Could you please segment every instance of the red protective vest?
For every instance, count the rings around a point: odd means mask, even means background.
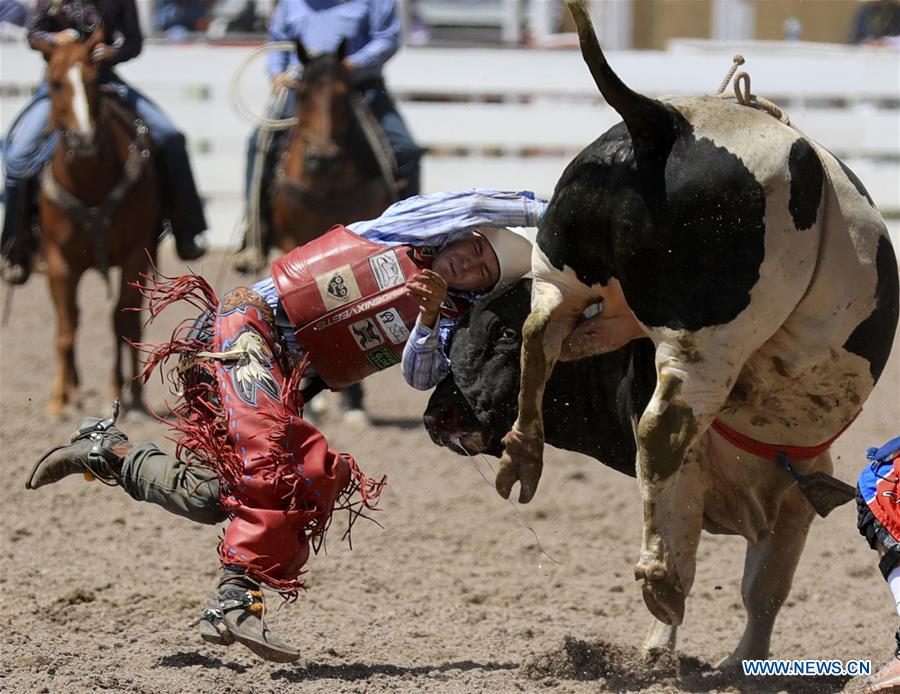
[[[407,246],[387,247],[365,239],[338,225],[316,239],[287,253],[272,263],[272,277],[287,316],[316,371],[330,388],[337,389],[349,386],[378,371],[399,363],[404,346],[418,314],[418,305],[406,293],[405,281],[419,270]]]

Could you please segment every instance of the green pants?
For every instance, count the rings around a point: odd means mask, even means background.
[[[189,465],[175,457],[163,452],[151,443],[136,444],[123,462],[121,485],[133,499],[154,503],[172,513],[200,523],[213,525],[226,520],[227,516],[219,505],[219,480],[215,473],[204,467]]]

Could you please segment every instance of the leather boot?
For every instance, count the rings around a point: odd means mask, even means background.
[[[198,243],[196,235],[181,233],[175,233],[176,252],[181,260],[186,261],[190,261],[198,259],[206,253],[206,249],[205,245]]]
[[[263,596],[258,584],[245,576],[241,568],[225,567],[215,599],[209,599],[201,617],[196,623],[201,636],[205,641],[219,645],[229,645],[235,641],[241,643],[261,658],[275,662],[294,662],[300,658],[300,653],[296,648],[274,636],[269,630],[264,619],[265,610]]]
[[[38,246],[31,228],[30,212],[31,198],[31,186],[27,183],[11,183],[7,180],[5,194],[5,209],[2,233],[0,237],[0,277],[6,283],[12,285],[20,285],[25,283],[31,275],[32,267],[32,256]]]
[[[56,482],[70,475],[81,472],[87,480],[99,479],[108,484],[113,485],[117,484],[121,477],[122,462],[132,447],[124,433],[114,426],[118,408],[116,402],[113,417],[105,419],[90,417],[81,422],[72,437],[70,443],[52,448],[34,466],[25,484],[26,489],[35,489]]]

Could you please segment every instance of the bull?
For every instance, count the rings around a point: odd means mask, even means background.
[[[584,58],[602,95],[624,119],[581,152],[563,172],[539,228],[533,256],[531,311],[523,326],[517,417],[502,442],[504,449],[496,479],[497,492],[506,498],[518,482],[520,503],[527,503],[537,490],[546,435],[543,403],[547,386],[568,335],[604,335],[604,321],[630,321],[634,329],[624,339],[645,335],[653,342],[656,386],[635,422],[636,472],[643,501],[642,545],[635,569],[648,610],[665,625],[680,625],[694,576],[697,546],[710,490],[724,496],[752,479],[759,504],[747,497],[714,521],[724,528],[738,529],[754,546],[768,545],[767,534],[811,511],[801,496],[796,514],[786,510],[794,501],[795,478],[772,469],[775,460],[801,477],[832,469],[828,446],[856,417],[881,374],[891,350],[898,314],[898,264],[883,220],[859,178],[824,147],[747,97],[742,104],[712,96],[655,100],[630,90],[612,70],[599,45],[582,1],[566,0],[575,19]],[[741,456],[740,480],[708,479],[709,461]],[[575,329],[584,308],[600,300],[605,306],[592,332]],[[600,340],[574,352],[584,354],[622,347],[623,341]],[[766,572],[771,590],[790,583],[790,573]],[[783,541],[785,554],[799,553],[802,543]]]
[[[747,619],[741,639],[732,653],[719,664],[725,671],[739,668],[742,660],[767,658],[776,615],[787,598],[815,511],[790,473],[762,457],[748,455],[711,428],[678,478],[680,498],[690,499],[695,506],[676,509],[671,522],[693,531],[697,522],[709,533],[742,535],[748,543],[741,589]],[[530,312],[531,281],[525,280],[462,318],[447,348],[454,369],[432,394],[422,419],[434,443],[467,455],[483,453],[498,456],[502,453],[502,439],[517,417],[522,328]],[[559,361],[545,387],[542,412],[546,442],[556,447],[591,456],[607,466],[634,477],[637,446],[635,431],[656,390],[655,344],[649,339],[637,339],[617,350],[572,361]],[[643,642],[644,650],[675,648],[677,627],[654,618]],[[806,472],[831,473],[831,459],[825,454],[800,467]]]

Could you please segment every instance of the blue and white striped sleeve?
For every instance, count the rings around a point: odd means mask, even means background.
[[[405,381],[411,386],[419,390],[428,390],[442,381],[450,371],[450,361],[445,352],[446,339],[456,321],[449,319],[442,319],[432,328],[424,327],[418,319],[405,345],[401,361],[401,372]]]
[[[377,219],[359,222],[347,225],[353,232],[370,240],[387,245],[441,246],[463,234],[479,227],[535,227],[548,204],[529,192],[510,192],[487,189],[474,189],[469,191],[433,193],[411,197],[393,204]]]

